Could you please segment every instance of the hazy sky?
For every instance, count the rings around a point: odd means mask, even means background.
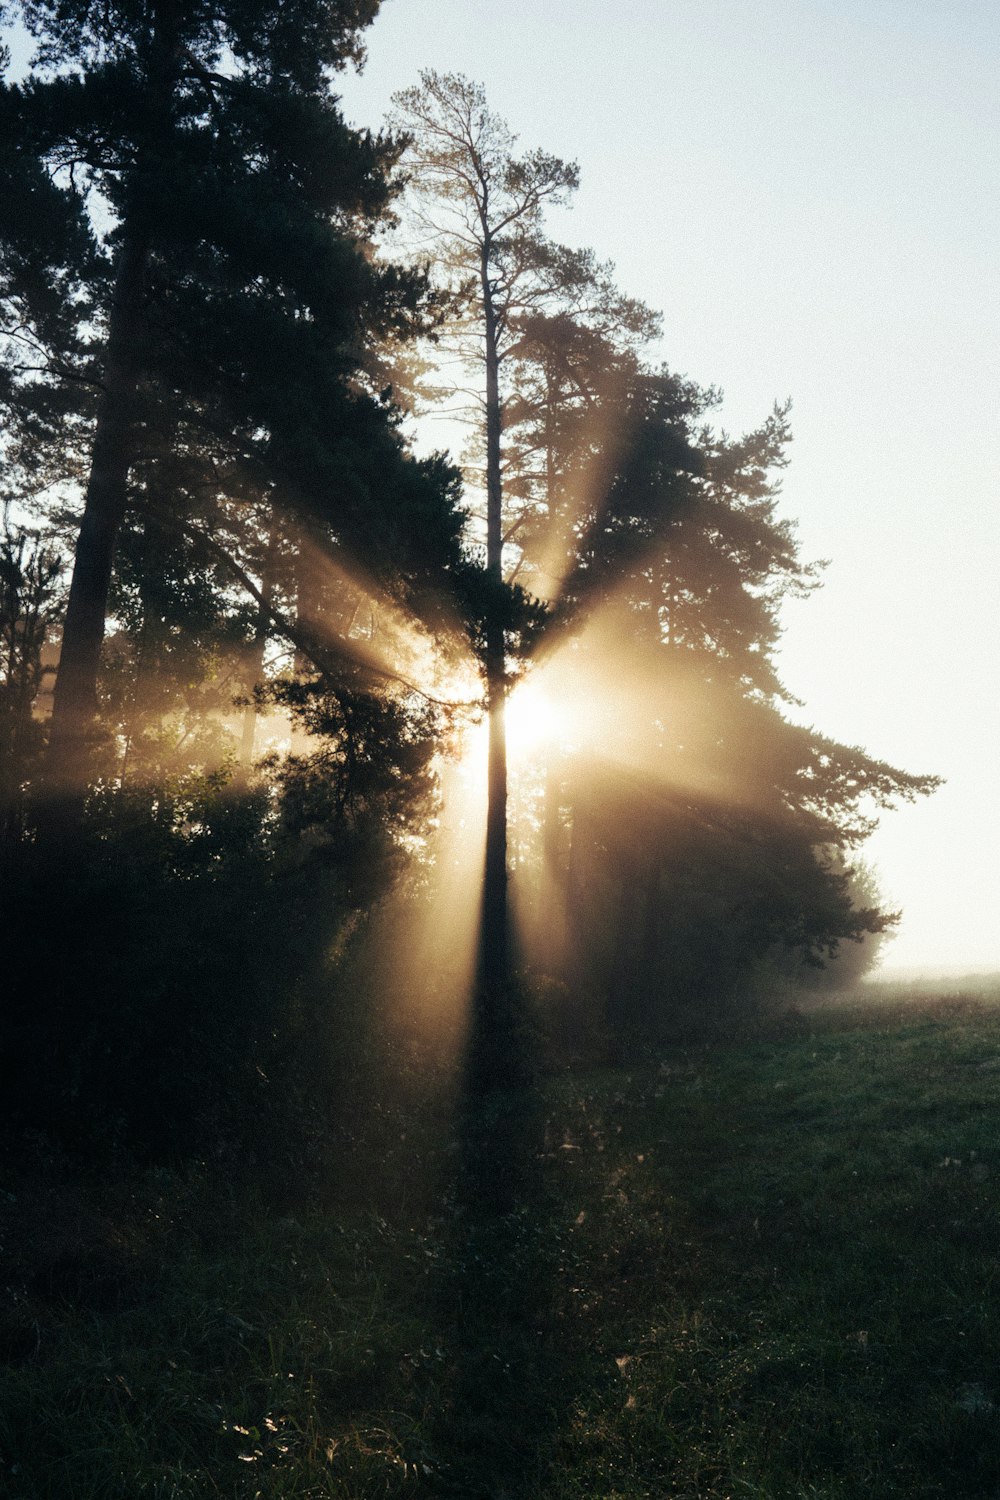
[[[784,487],[784,511],[798,520],[805,556],[831,559],[822,593],[787,609],[782,668],[810,723],[908,769],[946,775],[948,787],[917,807],[889,815],[867,848],[905,922],[885,957],[890,965],[1000,966],[1000,837],[998,636],[1000,423],[998,248],[1000,244],[1000,3],[985,0],[633,0],[384,0],[363,74],[342,84],[347,114],[358,123],[380,124],[392,91],[415,81],[420,67],[463,72],[485,85],[491,105],[532,145],[579,160],[582,182],[573,210],[552,224],[554,232],[616,261],[621,286],[664,311],[663,355],[674,369],[724,390],[723,423],[731,432],[756,423],[777,399],[792,396],[794,441]]]

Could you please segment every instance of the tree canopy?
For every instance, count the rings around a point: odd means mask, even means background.
[[[480,923],[483,992],[495,1025],[513,1026],[500,1001],[519,972],[561,984],[619,1037],[723,1012],[760,991],[761,975],[793,973],[890,924],[853,860],[879,811],[934,786],[800,724],[777,670],[782,602],[819,584],[780,508],[779,481],[790,433],[784,406],[735,439],[712,426],[719,399],[662,363],[660,315],[618,288],[613,265],[550,236],[548,214],[578,188],[577,166],[520,144],[468,79],[431,72],[397,97],[389,131],[377,135],[346,124],[335,94],[336,71],[359,58],[378,0],[150,0],[113,4],[24,2],[13,7],[37,45],[29,77],[0,88],[0,441],[5,528],[0,540],[0,831],[5,902],[27,935],[8,976],[32,1001],[6,1018],[13,1097],[27,1114],[113,1093],[124,1115],[144,1108],[132,1086],[168,1055],[178,1109],[196,1056],[218,1058],[214,1099],[230,1074],[250,1098],[279,1069],[288,1081],[330,1023],[321,998],[395,901],[414,913],[442,881],[443,767],[469,752],[476,715],[488,719],[484,858],[462,894]],[[547,695],[557,727],[509,781],[507,715],[515,694],[530,684]],[[465,462],[413,453],[405,413],[416,403],[467,417]],[[413,946],[407,984],[434,987],[437,975]],[[54,927],[53,955],[39,978],[33,944]],[[89,964],[100,999],[83,1003],[73,977]],[[45,1089],[24,1061],[55,1058]]]

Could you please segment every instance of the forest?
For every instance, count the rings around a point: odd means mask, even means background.
[[[891,920],[857,851],[879,810],[934,785],[801,726],[774,668],[782,601],[819,583],[777,501],[790,430],[782,406],[737,439],[711,425],[717,397],[654,358],[661,318],[616,285],[611,264],[550,238],[545,217],[578,188],[577,166],[519,143],[474,82],[425,72],[379,136],[346,125],[331,80],[359,55],[374,3],[122,7],[26,3],[18,13],[37,45],[34,67],[3,93],[3,456],[2,853],[7,924],[25,936],[9,959],[6,1100],[17,1118],[38,1122],[113,1115],[124,1130],[196,1128],[200,1112],[256,1112],[253,1093],[299,1088],[301,1055],[335,1054],[356,1023],[348,994],[466,1023],[487,1090],[513,1067],[519,1009],[572,1047],[615,1053],[642,1038],[720,1026],[771,989],[861,973]],[[453,421],[460,453],[414,451],[410,415],[442,411]]]

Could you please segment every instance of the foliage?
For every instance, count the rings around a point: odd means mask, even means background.
[[[57,553],[37,534],[15,528],[6,514],[0,536],[0,858],[24,836],[25,812],[25,789],[37,764],[43,742],[42,728],[34,716],[34,707],[49,671],[43,659],[47,636],[58,611],[61,564]]]
[[[73,580],[62,625],[54,713],[47,725],[34,699],[42,644],[55,645],[48,574],[28,601],[26,554],[9,557],[3,605],[21,657],[5,666],[4,732],[17,737],[17,756],[5,760],[4,820],[14,828],[0,898],[23,937],[7,968],[16,1002],[2,1022],[8,1113],[62,1129],[79,1125],[164,1143],[181,1122],[192,1140],[219,1111],[247,1126],[294,1101],[328,1030],[299,988],[393,878],[430,795],[430,732],[397,654],[377,654],[352,626],[359,596],[373,613],[447,646],[451,579],[465,568],[458,476],[444,458],[412,458],[385,377],[395,350],[436,317],[425,279],[376,255],[374,233],[390,217],[399,142],[347,127],[329,85],[336,70],[359,55],[378,0],[206,5],[166,0],[143,6],[29,0],[14,8],[38,44],[28,81],[0,89],[0,354],[5,484],[24,510],[46,516]],[[275,679],[270,740],[299,745],[253,770],[258,689]]]
[[[769,955],[768,978],[773,984],[775,976],[786,975],[794,986],[813,995],[852,993],[879,961],[884,944],[891,940],[898,913],[886,915],[882,930],[864,931],[834,945],[820,963],[807,953],[786,950]],[[862,858],[848,863],[835,850],[830,857],[837,871],[845,880],[845,891],[855,912],[884,913],[886,902],[874,867]]]
[[[435,803],[436,781],[431,763],[439,747],[438,720],[428,704],[416,709],[387,694],[322,680],[276,683],[271,698],[289,708],[294,718],[319,743],[306,754],[291,754],[275,765],[275,783],[280,792],[281,824],[284,835],[309,840],[315,854],[322,850],[324,862],[347,872],[356,901],[364,906],[383,893],[392,875],[403,867],[407,842],[421,839]]]
[[[785,411],[777,411],[755,432],[733,442],[698,424],[714,398],[663,371],[635,374],[607,407],[598,440],[588,428],[582,457],[574,460],[579,504],[563,570],[563,596],[536,641],[543,671],[568,704],[592,704],[570,716],[563,749],[549,752],[542,820],[522,850],[523,880],[534,892],[525,944],[535,967],[601,997],[617,1034],[716,1028],[736,1004],[746,1008],[761,991],[761,966],[795,967],[829,958],[844,942],[882,933],[894,919],[874,902],[852,903],[847,870],[851,851],[873,830],[879,811],[932,790],[937,778],[912,775],[791,721],[775,664],[782,600],[814,588],[818,570],[801,562],[792,526],[777,513],[777,480],[789,435]]]
[[[56,493],[74,558],[48,752],[51,790],[108,774],[102,763],[78,764],[93,739],[101,636],[110,610],[126,605],[115,653],[122,737],[140,753],[146,705],[127,702],[137,677],[154,678],[161,700],[172,670],[157,672],[169,641],[176,670],[186,620],[212,656],[229,655],[221,676],[248,695],[267,670],[269,640],[292,633],[319,555],[334,572],[347,562],[411,609],[433,611],[461,557],[462,515],[451,470],[441,460],[412,461],[383,375],[397,346],[434,319],[424,277],[378,258],[372,236],[390,214],[398,142],[348,128],[328,85],[333,71],[360,53],[359,33],[378,9],[375,0],[256,7],[217,5],[156,4],[145,11],[84,4],[28,4],[22,12],[40,47],[29,81],[4,91],[6,170],[26,190],[0,220],[0,283],[8,459],[26,494]],[[189,719],[181,682],[174,713]],[[82,486],[82,515],[65,505]],[[348,649],[335,637],[325,643],[330,656]]]
[[[0,899],[6,924],[19,935],[4,959],[5,1007],[0,1019],[4,1121],[87,1142],[98,1155],[111,1147],[168,1158],[225,1143],[250,1155],[301,1150],[334,1109],[365,1029],[335,976],[373,905],[392,887],[404,863],[405,839],[415,839],[434,806],[429,760],[436,744],[427,715],[405,710],[392,696],[315,682],[285,684],[284,699],[312,730],[310,753],[289,754],[254,778],[235,775],[232,765],[210,770],[179,768],[176,758],[93,790],[84,827],[73,845],[54,850],[44,841],[12,848],[0,874]]]

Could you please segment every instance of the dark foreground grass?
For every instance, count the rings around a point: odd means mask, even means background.
[[[402,1106],[338,1169],[311,1207],[280,1218],[247,1185],[222,1187],[217,1170],[71,1183],[65,1164],[9,1168],[0,1224],[9,1256],[0,1312],[0,1495],[31,1500],[169,1500],[424,1496],[631,1500],[636,1497],[995,1498],[1000,1486],[1000,1009],[958,1004],[814,1015],[774,1040],[653,1060],[647,1068],[561,1080],[494,1105],[468,1137],[439,1110]]]

